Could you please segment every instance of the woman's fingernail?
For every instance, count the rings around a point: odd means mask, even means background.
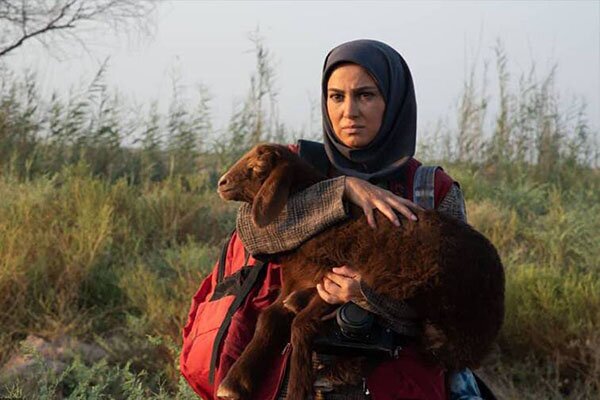
[[[411,217],[411,218],[413,221],[417,221],[418,220],[417,216],[413,214]]]

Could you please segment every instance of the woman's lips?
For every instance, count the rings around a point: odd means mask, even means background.
[[[351,134],[356,133],[360,133],[364,128],[364,126],[360,126],[356,125],[357,126],[353,126],[343,127],[342,130],[346,133]]]

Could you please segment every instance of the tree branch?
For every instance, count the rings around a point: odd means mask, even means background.
[[[24,2],[21,10],[22,16],[22,27],[23,35],[14,43],[5,48],[0,50],[0,57],[19,47],[27,40],[50,31],[73,28],[72,20],[65,24],[58,24],[61,19],[64,18],[69,8],[73,5],[76,0],[72,0],[64,5],[60,10],[58,16],[48,22],[47,25],[35,31],[28,33],[26,28],[28,16],[26,9],[26,3]]]
[[[131,20],[138,22],[140,28],[144,26],[145,19],[155,7],[154,2],[147,0],[54,0],[52,7],[38,0],[0,0],[0,26],[4,26],[0,31],[0,35],[8,33],[12,36],[16,36],[15,40],[7,40],[7,44],[0,47],[0,58],[18,48],[31,39],[36,38],[44,43],[42,38],[51,32],[71,31],[71,37],[80,38],[79,25],[87,23],[110,24],[113,28],[126,27]]]

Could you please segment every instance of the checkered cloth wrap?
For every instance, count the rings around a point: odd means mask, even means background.
[[[383,326],[391,329],[398,334],[411,337],[417,337],[421,332],[421,324],[417,313],[407,304],[403,302],[393,300],[386,296],[381,295],[375,292],[361,281],[360,288],[363,298],[353,300],[354,303],[376,315],[379,323]]]
[[[438,211],[444,214],[451,216],[464,222],[466,222],[467,218],[464,197],[462,191],[458,185],[454,183],[446,195],[439,204],[437,208]]]
[[[293,249],[321,231],[346,218],[347,214],[345,206],[342,200],[345,184],[345,177],[341,176],[328,180],[322,181],[302,191],[291,196],[281,214],[270,224],[263,228],[256,228],[252,221],[251,206],[245,202],[239,209],[236,223],[238,235],[247,250],[253,255],[262,254],[272,254]]]

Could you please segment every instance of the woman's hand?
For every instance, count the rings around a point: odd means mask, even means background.
[[[323,300],[330,304],[342,304],[354,300],[363,298],[363,295],[360,289],[360,283],[361,275],[355,270],[347,266],[335,267],[324,277],[323,281],[316,286],[318,293]]]
[[[394,225],[399,226],[399,220],[394,210],[398,211],[407,218],[416,221],[417,217],[410,209],[422,209],[418,205],[391,192],[358,178],[348,176],[345,180],[345,184],[344,195],[346,199],[362,208],[367,218],[368,223],[373,229],[377,228],[373,212],[373,209],[377,209],[389,219]]]

